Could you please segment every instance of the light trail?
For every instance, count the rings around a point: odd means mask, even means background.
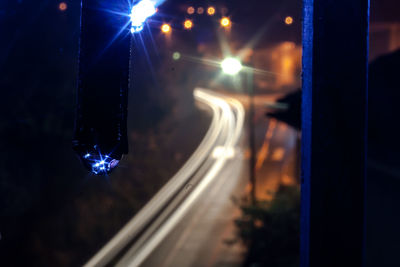
[[[160,225],[154,224],[153,229],[150,230],[148,236],[144,236],[141,242],[136,242],[134,246],[130,249],[116,266],[128,266],[132,267],[139,266],[161,242],[180,221],[186,213],[212,181],[215,179],[227,160],[227,156],[222,156],[218,159],[217,159],[194,190],[175,210],[171,215],[165,214],[166,218],[159,218],[159,220],[165,220],[165,222]],[[234,113],[229,104],[223,97],[209,91],[196,89],[195,92],[195,97],[199,98],[206,102],[208,105],[213,106],[221,111],[221,118],[220,125],[223,125],[223,129],[220,133],[223,137],[223,146],[228,154],[231,149],[236,145],[240,136],[243,127],[244,109],[240,109],[239,104],[235,102],[232,102],[239,113],[237,117],[238,121],[235,122],[235,118]]]
[[[245,113],[242,104],[237,100],[214,93],[208,90],[198,88],[194,92],[195,99],[210,107],[213,114],[212,122],[206,135],[197,149],[185,164],[170,180],[134,217],[125,227],[118,232],[116,236],[97,253],[85,266],[107,266],[132,240],[136,240],[133,245],[118,263],[117,266],[139,266],[177,224],[209,185],[217,176],[228,159],[227,155],[234,149],[242,133]],[[218,159],[212,159],[213,149],[218,146],[224,150]],[[185,184],[197,184],[190,190],[184,190]]]

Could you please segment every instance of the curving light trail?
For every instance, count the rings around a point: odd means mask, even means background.
[[[115,266],[139,266],[177,224],[217,176],[231,156],[232,152],[237,144],[242,133],[245,113],[242,104],[233,98],[226,97],[208,90],[199,88],[194,91],[195,99],[211,108],[213,115],[212,122],[204,138],[198,148],[184,165],[156,195],[141,209],[125,227],[84,266],[105,266],[134,240],[133,244]],[[212,152],[217,146],[221,151],[216,159]],[[187,184],[195,185],[189,190],[184,190]]]

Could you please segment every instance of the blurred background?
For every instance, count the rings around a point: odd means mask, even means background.
[[[132,63],[130,80],[128,130],[130,152],[122,161],[119,168],[108,177],[93,176],[85,170],[71,149],[75,107],[80,26],[80,1],[34,0],[8,0],[0,2],[0,86],[2,94],[0,108],[0,257],[2,266],[79,266],[84,264],[129,222],[183,167],[194,152],[205,146],[204,138],[211,128],[218,136],[209,146],[206,154],[191,162],[197,169],[183,182],[185,195],[157,228],[165,229],[162,240],[153,246],[144,243],[146,257],[139,263],[143,266],[276,266],[297,266],[299,255],[299,207],[300,140],[301,36],[302,0],[236,1],[177,0],[164,2],[142,31],[132,37]],[[396,1],[371,0],[370,63],[400,48],[400,28],[399,5]],[[237,58],[244,67],[235,72],[235,61],[222,64],[226,58]],[[132,260],[129,256],[119,258],[123,264]],[[181,210],[182,214],[175,223],[169,223]],[[383,105],[379,103],[371,106],[373,112]],[[382,132],[376,131],[377,141]],[[149,236],[156,239],[156,231]]]

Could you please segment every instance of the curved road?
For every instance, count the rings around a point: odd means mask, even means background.
[[[190,228],[197,227],[197,224],[203,220],[216,220],[221,211],[220,209],[225,207],[235,186],[240,180],[243,165],[240,155],[243,153],[236,153],[237,146],[243,130],[245,112],[241,103],[233,98],[221,95],[205,89],[196,88],[194,92],[196,100],[208,106],[214,115],[208,132],[197,149],[181,169],[170,180],[134,217],[125,227],[118,232],[116,236],[99,251],[85,266],[104,266],[110,264],[118,266],[183,266],[182,263],[173,263],[176,254],[181,252],[187,245],[185,236],[191,233]],[[167,245],[160,245],[165,238],[175,238],[176,245],[171,246],[171,242],[166,242]],[[186,255],[178,258],[191,261],[193,257]],[[160,250],[155,257],[149,257],[154,251]],[[202,230],[206,231],[208,228],[204,226]],[[228,163],[230,168],[225,168]]]

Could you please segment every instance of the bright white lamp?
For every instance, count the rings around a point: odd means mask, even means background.
[[[221,64],[221,67],[224,73],[230,75],[236,75],[241,71],[243,67],[241,63],[238,59],[229,57],[223,60]]]

